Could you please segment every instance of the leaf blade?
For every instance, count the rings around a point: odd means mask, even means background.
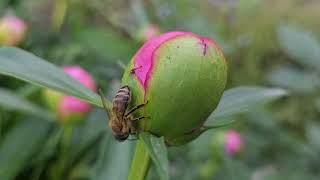
[[[53,116],[54,115],[44,109],[18,96],[6,89],[0,88],[0,106],[10,110],[15,110],[31,114],[35,115],[39,117],[45,118],[47,120],[52,120]]]
[[[152,161],[154,164],[159,175],[161,180],[168,180],[169,178],[169,165],[167,148],[164,141],[164,138],[158,138],[154,136],[149,133],[140,133],[139,136],[147,148],[148,151],[150,156],[151,156]]]
[[[12,179],[25,167],[30,165],[29,162],[36,154],[42,147],[47,138],[48,133],[51,128],[52,124],[45,121],[42,121],[30,119],[30,120],[23,121],[17,125],[10,131],[8,133],[5,137],[0,146],[0,179]]]
[[[294,60],[303,65],[320,70],[320,63],[319,59],[320,55],[320,43],[317,41],[315,36],[309,32],[306,31],[291,25],[281,25],[278,29],[278,33],[277,33],[280,45],[285,52]]]
[[[83,86],[83,85],[66,74],[62,70],[56,66],[32,54],[17,48],[5,47],[0,49],[0,74],[14,77],[40,86],[49,88],[81,99],[97,106],[102,107],[102,105],[99,97],[97,94]]]
[[[287,93],[284,89],[276,88],[249,87],[242,86],[244,87],[239,87],[228,90],[224,93],[217,108],[215,110],[209,117],[205,125],[211,126],[217,123],[220,124],[223,122],[220,122],[226,119],[230,121],[230,117],[237,114],[245,112],[253,108],[258,104],[263,104],[271,101],[283,96],[287,95]]]

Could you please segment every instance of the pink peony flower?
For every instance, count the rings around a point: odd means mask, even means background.
[[[241,135],[237,132],[233,130],[229,130],[231,131],[226,132],[224,139],[224,147],[225,153],[231,156],[233,156],[239,153],[242,149],[243,143]]]

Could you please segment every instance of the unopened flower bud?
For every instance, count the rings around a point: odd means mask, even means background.
[[[224,147],[225,153],[231,156],[234,156],[240,153],[242,149],[243,145],[243,143],[241,135],[237,132],[233,130],[231,130],[226,132],[224,140]]]
[[[61,122],[66,123],[70,123],[77,122],[83,119],[86,114],[90,111],[91,107],[91,105],[86,102],[80,100],[76,98],[70,96],[66,96],[54,91],[47,89],[44,92],[44,97],[47,104],[49,105],[50,109],[57,113],[57,117]],[[90,75],[84,70],[81,67],[77,66],[68,66],[63,68],[64,72],[82,84],[89,89],[93,91],[96,91],[96,86],[94,81]]]
[[[144,26],[143,26],[139,31],[137,35],[138,37],[137,36],[138,41],[145,42],[159,35],[160,35],[160,31],[159,27],[155,26],[157,25],[152,24],[148,24]]]
[[[148,102],[135,116],[145,116],[148,118],[139,121],[139,130],[146,131],[158,136],[164,136],[167,144],[172,145],[178,145],[186,143],[196,138],[200,134],[200,130],[208,117],[217,106],[225,88],[227,77],[227,67],[226,62],[220,49],[214,41],[208,38],[187,32],[169,32],[161,35],[146,42],[132,59],[123,77],[123,84],[130,87],[132,91],[132,96],[131,107]]]
[[[0,45],[14,46],[17,45],[25,39],[26,34],[27,30],[27,26],[24,21],[14,16],[6,16],[1,19],[0,20]]]
[[[214,134],[212,138],[211,145],[213,152],[214,156],[218,158],[218,159],[225,155],[231,156],[231,157],[239,155],[242,152],[243,148],[243,140],[239,132],[238,132],[234,130],[229,130],[227,131],[220,131]]]

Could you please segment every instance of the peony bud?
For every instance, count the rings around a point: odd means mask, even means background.
[[[164,136],[168,145],[178,145],[186,143],[194,139],[200,135],[202,126],[206,119],[217,106],[225,88],[227,77],[227,67],[226,62],[221,51],[214,41],[208,38],[187,32],[170,32],[159,36],[148,41],[143,45],[131,61],[123,77],[123,84],[129,86],[132,91],[132,96],[131,107],[148,102],[146,106],[139,110],[134,116],[145,116],[149,118],[139,121],[139,130],[146,131],[158,136]]]
[[[91,107],[89,104],[73,97],[69,96],[65,96],[61,94],[51,90],[46,89],[44,93],[45,100],[50,108],[57,113],[57,116],[60,121],[70,123],[79,121],[80,120],[90,111]],[[93,90],[91,91],[96,91],[96,87],[95,83],[90,75],[84,70],[81,67],[77,66],[67,66],[69,67],[64,67],[64,72],[66,73],[89,89]]]
[[[20,19],[14,16],[6,16],[1,19],[0,20],[0,45],[4,45],[13,46],[17,45],[24,40],[27,30],[27,25]]]
[[[237,132],[233,130],[231,130],[227,132],[226,131],[224,145],[224,149],[225,153],[231,156],[234,156],[240,153],[242,149],[243,145],[242,139],[240,134]]]
[[[160,31],[158,27],[156,25],[152,24],[147,24],[149,25],[142,26],[144,27],[140,29],[138,33],[138,38],[137,36],[138,41],[144,42],[149,40],[159,35],[160,35]]]
[[[243,148],[243,141],[241,136],[237,131],[233,130],[228,130],[230,131],[219,131],[213,135],[211,142],[211,146],[213,151],[213,156],[217,159],[221,158],[224,154],[231,156],[235,156],[240,154]]]

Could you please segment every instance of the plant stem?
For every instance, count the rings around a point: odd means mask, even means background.
[[[144,180],[146,177],[147,176],[151,161],[151,159],[146,146],[141,140],[137,140],[137,145],[136,143],[135,151],[129,174],[128,179],[129,180]]]
[[[69,158],[70,148],[72,139],[73,131],[73,127],[71,126],[65,126],[61,128],[63,128],[63,132],[61,142],[61,149],[60,156],[57,162],[57,168],[54,173],[55,173],[55,175],[53,179],[60,179],[65,176],[66,169],[68,168]]]

